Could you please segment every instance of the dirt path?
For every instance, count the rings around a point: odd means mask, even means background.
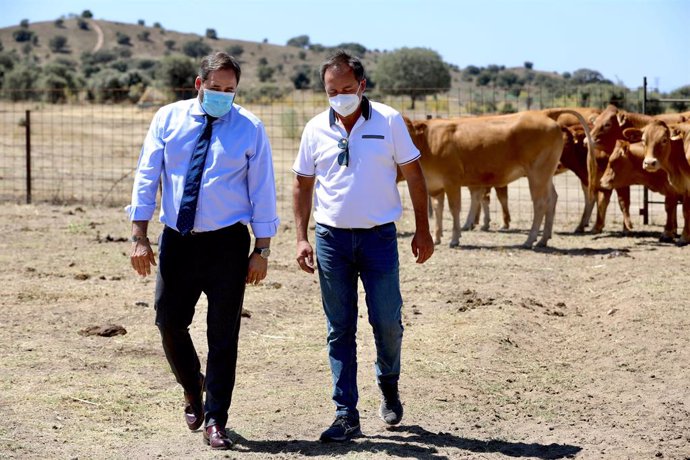
[[[102,30],[98,24],[94,21],[91,21],[91,24],[94,28],[97,34],[97,41],[92,52],[94,53],[100,50],[103,45],[104,41],[104,35]]]
[[[690,352],[689,249],[657,243],[660,227],[642,227],[629,239],[616,233],[576,236],[556,230],[550,250],[519,250],[527,231],[463,233],[460,250],[441,246],[427,265],[415,266],[410,251],[411,215],[399,224],[405,331],[401,388],[406,417],[399,427],[387,431],[376,416],[378,397],[373,374],[374,344],[363,305],[360,312],[359,353],[360,410],[365,437],[341,447],[317,443],[318,433],[332,421],[329,373],[325,348],[325,322],[320,304],[317,278],[297,272],[293,258],[294,234],[287,218],[274,242],[268,279],[258,287],[248,287],[245,305],[252,317],[243,319],[237,382],[229,424],[238,443],[230,458],[352,458],[493,459],[518,458],[557,459],[690,459]],[[137,279],[128,264],[129,228],[122,209],[0,205],[0,229],[6,237],[0,243],[0,405],[4,417],[0,429],[0,458],[218,458],[182,422],[182,395],[165,362],[152,315],[153,279]],[[91,325],[122,324],[128,334],[108,338],[81,336],[79,331]],[[191,331],[201,357],[206,355],[203,299]],[[152,223],[151,236],[158,235],[161,226]]]

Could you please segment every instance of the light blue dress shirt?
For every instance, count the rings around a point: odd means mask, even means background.
[[[199,195],[193,232],[202,232],[216,230],[240,222],[251,227],[256,238],[272,237],[276,234],[279,223],[276,208],[276,192],[270,144],[262,122],[250,112],[235,103],[230,112],[214,121],[210,145],[207,154]],[[134,182],[131,204],[125,208],[131,220],[149,221],[155,212],[158,185],[162,178],[162,192],[160,220],[164,225],[175,229],[186,176],[190,161],[198,139],[203,130],[205,114],[197,98],[169,104],[158,110],[154,117],[142,147]]]

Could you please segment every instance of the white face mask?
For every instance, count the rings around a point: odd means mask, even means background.
[[[335,96],[329,98],[329,103],[331,107],[336,112],[341,116],[346,117],[350,115],[356,111],[360,104],[360,97],[357,92],[353,94],[339,94]]]

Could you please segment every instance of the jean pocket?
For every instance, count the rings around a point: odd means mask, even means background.
[[[383,240],[387,241],[396,240],[397,232],[395,224],[390,223],[376,227],[375,228],[375,232],[378,237]]]
[[[315,233],[317,237],[322,238],[327,238],[333,235],[330,229],[326,227],[319,224],[318,223],[315,227]]]

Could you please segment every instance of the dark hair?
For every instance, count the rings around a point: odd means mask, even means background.
[[[331,68],[338,69],[347,66],[352,70],[357,81],[360,82],[364,79],[364,68],[359,58],[353,56],[342,49],[338,50],[325,61],[321,64],[320,71],[321,82],[324,83],[325,72]]]
[[[233,70],[235,74],[238,83],[239,83],[241,74],[241,69],[238,61],[232,56],[225,52],[216,52],[204,57],[201,61],[199,74],[203,82],[206,81],[211,72],[219,70]]]

